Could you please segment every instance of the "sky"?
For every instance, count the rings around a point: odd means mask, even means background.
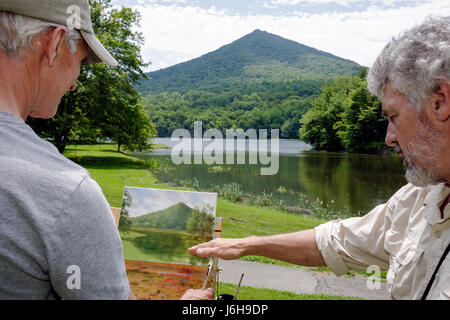
[[[197,192],[151,189],[143,188],[125,187],[132,199],[132,204],[129,210],[129,217],[137,217],[151,212],[155,212],[166,209],[180,202],[183,202],[191,208],[205,209],[209,207],[214,210],[210,213],[215,216],[217,200],[217,194],[213,193]]]
[[[257,29],[263,30],[317,49],[328,52],[340,57],[352,60],[364,66],[370,67],[387,42],[404,30],[422,22],[428,16],[450,15],[450,0],[261,0],[112,0],[112,5],[131,7],[139,11],[142,17],[139,30],[144,34],[145,42],[141,52],[145,62],[152,62],[146,71],[154,71],[196,58],[234,41]]]

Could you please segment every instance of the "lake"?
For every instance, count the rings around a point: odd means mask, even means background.
[[[129,233],[125,234],[121,234],[122,241],[124,248],[124,258],[128,260],[147,261],[165,263],[199,265],[207,265],[210,259],[201,258],[189,254],[187,249],[193,245],[189,242],[187,233],[178,231],[152,228],[132,227]]]
[[[402,186],[406,184],[402,159],[396,156],[388,155],[368,155],[311,151],[311,146],[299,140],[280,140],[279,169],[277,175],[267,176],[261,176],[260,171],[261,165],[243,164],[239,165],[173,164],[170,156],[171,150],[156,150],[151,153],[134,153],[137,157],[145,159],[159,159],[162,168],[156,175],[161,182],[167,183],[188,184],[194,181],[202,188],[209,188],[214,185],[222,185],[232,183],[238,183],[244,192],[257,194],[264,193],[269,194],[272,198],[285,201],[289,205],[297,205],[300,197],[305,197],[311,200],[319,199],[336,209],[345,212],[350,215],[365,214],[377,205],[384,203]],[[170,138],[158,138],[153,142],[164,144],[170,147],[175,146],[177,142],[172,142]],[[247,155],[248,159],[248,146],[246,146]]]

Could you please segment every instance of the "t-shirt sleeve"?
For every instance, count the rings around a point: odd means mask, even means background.
[[[125,268],[122,243],[109,206],[98,184],[87,176],[72,194],[68,202],[55,223],[48,250],[49,270],[49,275],[52,286],[61,299],[81,299],[85,300],[96,299],[123,300],[128,298],[130,290]]]

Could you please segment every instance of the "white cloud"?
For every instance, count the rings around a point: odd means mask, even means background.
[[[215,215],[217,202],[217,194],[212,193],[181,191],[170,190],[150,189],[142,188],[126,187],[127,192],[129,193],[132,199],[132,204],[129,210],[130,217],[137,217],[151,212],[155,212],[166,209],[178,203],[182,202],[192,208],[198,208],[201,210],[207,208],[212,208],[213,210],[211,214]]]
[[[271,3],[266,2],[262,4],[263,9],[264,8],[273,9],[277,8],[277,5],[275,5],[272,3]]]
[[[151,4],[136,6],[142,15],[141,28],[146,40],[142,53],[146,60],[151,60],[152,64],[149,70],[155,70],[198,57],[233,41],[257,29],[261,29],[341,57],[353,60],[365,66],[370,66],[386,43],[394,36],[403,30],[423,21],[430,14],[438,15],[450,11],[450,2],[438,0],[422,1],[415,6],[409,6],[385,9],[377,6],[371,6],[364,11],[342,12],[328,12],[317,14],[298,12],[286,16],[264,14],[252,15],[229,14],[228,12],[214,8],[204,9],[192,6],[163,5]],[[300,1],[298,0],[273,0],[278,2],[285,1]],[[351,2],[356,0],[338,0],[345,2]],[[384,0],[385,3],[399,0]],[[327,0],[307,0],[311,1],[329,1]]]
[[[366,1],[358,0],[272,0],[271,3],[275,5],[289,5],[308,4],[312,4],[316,5],[321,4],[336,4],[346,6],[363,3],[368,4],[385,5],[383,6],[401,5],[406,2],[411,3],[419,3],[423,1],[419,0],[411,0],[407,1],[403,0],[364,0]]]

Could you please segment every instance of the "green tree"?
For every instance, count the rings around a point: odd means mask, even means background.
[[[149,148],[148,139],[156,135],[155,127],[143,111],[140,95],[133,86],[142,78],[147,78],[142,69],[149,64],[144,63],[140,53],[140,48],[143,43],[143,38],[141,33],[134,31],[139,24],[140,16],[138,12],[126,7],[118,8],[113,8],[110,0],[90,0],[91,12],[94,30],[100,40],[119,62],[119,66],[114,68],[101,64],[83,66],[78,83],[78,90],[74,93],[67,93],[63,98],[55,117],[48,121],[31,119],[29,123],[40,136],[53,142],[62,153],[67,144],[75,141],[94,142],[100,139],[110,139],[119,145],[119,151],[122,145],[131,150]]]
[[[360,152],[367,153],[376,152],[383,148],[386,122],[381,116],[381,104],[377,97],[370,94],[367,89],[367,83],[364,78],[367,70],[362,68],[358,76],[350,77],[339,77],[325,85],[320,96],[312,102],[311,107],[301,120],[302,128],[298,131],[301,138],[318,149],[333,151]]]
[[[339,121],[340,117],[344,110],[343,104],[349,93],[353,89],[357,87],[361,79],[357,77],[339,77],[328,83],[322,88],[322,94],[311,103],[311,107],[307,113],[302,117],[301,122],[302,126],[299,132],[300,138],[316,147],[318,150],[338,151],[342,151],[343,147],[341,141],[337,135],[337,131],[334,124]]]
[[[128,191],[126,189],[124,192],[121,209],[119,223],[119,231],[123,232],[124,233],[128,233],[131,228],[132,224],[132,221],[129,216],[129,209],[132,205],[132,198]]]
[[[386,126],[386,120],[380,116],[381,112],[381,103],[377,98],[369,93],[366,87],[366,81],[363,81],[360,87],[352,91],[344,103],[344,111],[341,116],[341,120],[336,123],[334,128],[337,129],[337,133],[346,152],[357,152],[364,153],[377,151],[384,146],[384,138]]]
[[[186,226],[186,230],[189,235],[189,241],[195,243],[206,242],[212,239],[212,237],[214,226],[214,217],[208,213],[208,209],[198,210],[200,209],[196,208],[191,215],[187,221]]]

